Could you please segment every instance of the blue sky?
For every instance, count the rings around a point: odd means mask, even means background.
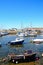
[[[43,0],[0,0],[0,30],[2,27],[2,29],[6,28],[4,29],[15,28],[21,28],[22,25],[22,28],[29,27],[33,26],[31,27],[43,27]]]

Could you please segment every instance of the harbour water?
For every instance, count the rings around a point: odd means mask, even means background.
[[[8,42],[12,40],[16,40],[14,39],[18,36],[14,35],[9,35],[1,37],[0,38],[0,42],[2,45],[2,47],[0,47],[0,58],[4,58],[6,56],[10,53],[21,54],[26,50],[32,50],[34,52],[43,53],[43,43],[36,45],[38,44],[30,43],[30,39],[31,40],[35,38],[43,38],[43,36],[39,35],[36,36],[38,37],[24,37],[24,39],[25,39],[23,44],[21,45],[15,45],[11,46]],[[0,65],[16,65],[14,63],[8,62],[10,63],[6,62],[4,63],[0,63]],[[20,65],[27,65],[25,64],[30,65],[32,64],[34,65],[34,64],[32,61],[31,64],[29,62],[27,63],[20,63]],[[17,65],[19,65],[18,63]],[[35,65],[37,65],[36,63]],[[40,63],[40,65],[41,65],[41,64]]]

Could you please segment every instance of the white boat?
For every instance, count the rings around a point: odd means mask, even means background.
[[[1,38],[2,34],[0,31],[0,36]]]
[[[0,32],[0,37],[3,36],[8,35],[8,32]]]
[[[31,41],[34,43],[42,43],[43,41],[43,39],[35,39]]]
[[[8,32],[1,32],[2,37],[3,36],[8,34]]]
[[[25,37],[28,37],[28,32],[23,33],[25,34]]]
[[[22,44],[24,41],[25,40],[21,38],[17,38],[14,40],[9,42],[11,45],[16,44]]]
[[[28,34],[29,37],[36,37],[38,35],[34,34],[30,33],[32,34]]]
[[[17,36],[24,37],[26,35],[23,33],[18,33]]]
[[[27,37],[28,35],[28,33],[26,32],[21,32],[17,34],[17,36],[22,37]]]

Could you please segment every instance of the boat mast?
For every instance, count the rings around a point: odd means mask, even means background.
[[[31,33],[32,31],[32,22],[30,22],[30,28],[29,29]]]
[[[23,25],[21,20],[21,30],[23,33]]]

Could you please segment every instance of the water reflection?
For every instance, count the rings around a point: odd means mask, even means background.
[[[18,45],[20,44],[16,45],[8,45],[12,48],[19,48],[23,47],[23,44]]]

